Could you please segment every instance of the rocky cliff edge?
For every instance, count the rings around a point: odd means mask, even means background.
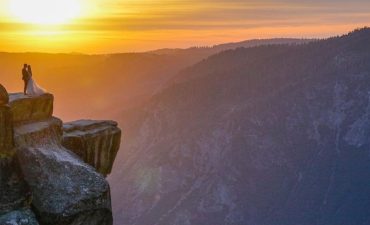
[[[60,119],[53,117],[53,95],[47,94],[37,97],[30,97],[19,93],[8,95],[4,87],[0,85],[0,225],[16,224],[21,225],[109,225],[113,223],[111,206],[110,187],[104,176],[110,173],[114,160],[119,148],[121,132],[114,121],[103,121],[83,120],[64,124]]]

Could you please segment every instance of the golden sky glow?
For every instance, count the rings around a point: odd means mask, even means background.
[[[23,23],[40,24],[61,24],[68,23],[72,19],[79,16],[81,6],[79,1],[71,0],[65,0],[61,1],[57,0],[32,0],[34,1],[26,0],[12,0],[9,4],[9,10],[14,17]]]
[[[355,28],[370,25],[370,0],[355,0],[351,1],[337,0],[274,0],[136,0],[0,0],[0,51],[22,51],[104,53],[115,52],[140,51],[168,47],[186,47],[196,45],[209,45],[226,42],[257,38],[286,37],[325,37],[345,33]]]

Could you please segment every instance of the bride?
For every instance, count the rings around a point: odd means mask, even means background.
[[[27,70],[29,74],[29,80],[26,89],[26,94],[30,96],[37,96],[42,95],[46,93],[47,93],[47,91],[39,86],[37,84],[32,77],[32,70],[30,65],[29,64]]]

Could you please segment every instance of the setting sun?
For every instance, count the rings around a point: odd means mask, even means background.
[[[354,0],[362,3],[361,4],[340,0],[330,0],[314,1],[276,0],[165,0],[21,0],[0,0],[0,51],[20,52],[27,51],[56,52],[107,53],[116,52],[137,52],[163,48],[186,48],[195,46],[211,46],[215,44],[253,39],[281,37],[297,37],[320,38],[342,34],[354,28],[367,26],[370,22],[370,1],[364,0]]]
[[[42,25],[47,24],[62,24],[66,23],[79,15],[81,6],[79,1],[75,0],[65,0],[61,1],[55,0],[13,0],[9,3],[10,11],[15,17],[22,22],[27,23],[38,24]]]

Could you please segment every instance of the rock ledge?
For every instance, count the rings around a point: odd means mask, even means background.
[[[114,121],[101,121],[83,120],[65,124],[64,129],[62,120],[52,116],[54,96],[50,94],[46,94],[36,97],[26,96],[20,93],[10,94],[8,100],[6,91],[0,84],[0,225],[64,225],[112,225],[113,221],[111,205],[110,187],[103,175],[107,175],[110,171],[120,144],[121,132]],[[63,145],[72,147],[68,149]]]
[[[82,158],[87,163],[95,167],[98,171],[104,175],[107,175],[111,172],[114,160],[119,149],[121,137],[121,130],[117,127],[117,123],[113,121],[81,120],[63,124],[63,146],[71,150]]]
[[[9,94],[9,102],[13,116],[13,122],[16,123],[35,121],[40,120],[47,119],[51,117],[53,113],[53,106],[54,96],[51,94],[45,94],[37,97],[33,97],[27,96],[21,93]]]

